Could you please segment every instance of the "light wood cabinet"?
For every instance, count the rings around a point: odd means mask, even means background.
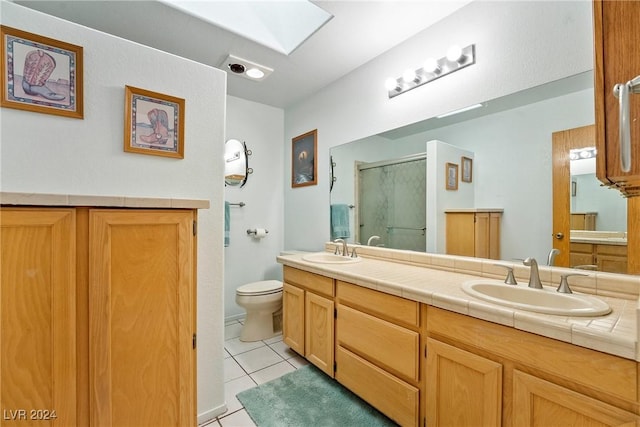
[[[596,230],[596,213],[570,213],[570,230],[589,230],[593,231]]]
[[[283,297],[283,341],[295,351],[303,356],[329,376],[334,377],[334,299],[335,289],[333,279],[286,266],[284,270]]]
[[[580,266],[580,268],[591,269],[599,271],[626,274],[628,261],[627,256],[628,251],[627,246],[623,245],[597,244],[572,242],[570,245],[570,267]]]
[[[638,416],[631,412],[620,409],[574,391],[565,387],[541,379],[518,370],[513,371],[513,406],[518,409],[513,411],[513,425],[518,426],[577,426],[633,426],[638,424]]]
[[[194,216],[192,212],[175,211],[90,210],[89,274],[91,286],[89,292],[90,408],[91,426],[186,426],[195,424],[195,325]]]
[[[502,403],[502,365],[493,361],[430,338],[427,339],[426,396],[425,402],[426,410],[426,423],[430,426],[466,426],[479,425],[487,427],[501,425]]]
[[[639,425],[638,366],[637,362],[558,341],[548,338],[429,306],[427,310],[427,364],[425,381],[427,385],[426,404],[427,424],[431,426],[446,425],[466,426],[483,425],[537,425],[541,426],[606,425]],[[496,406],[500,415],[496,420]]]
[[[502,213],[494,211],[481,211],[475,210],[471,212],[465,212],[449,211],[445,212],[446,218],[446,253],[450,255],[457,255],[493,259],[500,259],[500,225]]]
[[[605,184],[618,188],[621,192],[630,197],[640,196],[640,130],[640,95],[632,93],[629,97],[629,118],[631,149],[630,172],[622,171],[621,163],[619,130],[620,116],[619,100],[614,95],[614,87],[618,84],[624,84],[640,75],[640,56],[637,49],[640,44],[640,34],[637,30],[640,13],[640,1],[611,1],[593,0],[595,79],[596,146],[598,153],[596,159],[597,165],[596,176]]]
[[[415,426],[419,424],[421,379],[420,368],[420,307],[417,302],[357,286],[346,282],[338,281],[336,294],[337,308],[336,333],[336,379],[397,423],[403,426]]]
[[[56,410],[57,419],[52,425],[122,426],[196,426],[195,340],[195,261],[196,239],[193,232],[196,213],[191,210],[156,210],[3,208],[0,212],[2,268],[1,390],[3,409]]]
[[[77,378],[76,337],[75,223],[76,218],[74,209],[1,209],[0,214],[1,290],[0,324],[0,400],[3,411],[1,425],[42,425],[73,426],[77,424],[76,382]]]

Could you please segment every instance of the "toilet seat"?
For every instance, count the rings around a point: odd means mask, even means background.
[[[269,295],[283,292],[282,291],[282,282],[277,280],[269,280],[265,281],[262,281],[246,284],[236,289],[236,294],[240,296],[256,296]]]

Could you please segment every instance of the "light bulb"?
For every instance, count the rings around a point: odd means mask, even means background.
[[[397,90],[400,88],[396,79],[389,77],[385,82],[385,87],[388,91]]]
[[[416,78],[416,74],[415,70],[409,69],[408,69],[404,71],[403,76],[403,80],[408,83],[411,82],[413,82]]]
[[[463,55],[462,54],[462,50],[460,46],[458,45],[454,45],[449,48],[449,49],[446,56],[449,61],[454,62],[459,62]]]
[[[433,58],[427,58],[424,63],[423,68],[425,72],[434,73],[439,72],[440,68],[437,61]]]
[[[264,77],[265,73],[261,70],[257,68],[252,68],[248,70],[247,69],[246,74],[247,76],[252,78],[259,79],[263,77]]]

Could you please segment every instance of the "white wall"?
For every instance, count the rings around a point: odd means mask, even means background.
[[[226,139],[237,139],[245,142],[252,154],[249,158],[249,165],[254,171],[248,178],[246,185],[242,188],[230,186],[225,187],[225,199],[231,203],[245,202],[245,207],[230,207],[230,245],[224,249],[225,261],[224,311],[227,320],[244,316],[244,310],[235,303],[235,292],[237,287],[250,282],[273,279],[282,280],[282,267],[275,261],[283,247],[283,177],[281,172],[284,168],[284,148],[282,142],[284,138],[284,110],[229,96],[227,102]],[[257,240],[247,235],[246,229],[265,228],[270,232],[265,238]]]
[[[285,239],[285,247],[289,249],[319,250],[329,235],[328,167],[330,147],[412,123],[472,104],[499,97],[593,69],[591,3],[587,1],[555,2],[499,2],[477,1],[471,3],[437,24],[371,61],[303,102],[286,110],[285,115]],[[389,100],[383,84],[388,76],[400,76],[405,68],[418,67],[427,55],[443,56],[448,47],[455,43],[462,45],[476,43],[477,64]],[[318,185],[292,189],[287,179],[290,175],[291,137],[318,128]]]
[[[199,211],[197,292],[198,300],[198,400],[197,404],[200,422],[224,410],[223,379],[223,306],[222,302],[223,260],[223,156],[226,80],[224,72],[24,8],[11,3],[2,2],[2,24],[55,39],[82,46],[84,50],[84,120],[3,108],[1,120],[1,191],[13,192],[132,196],[170,198],[208,199],[212,208]],[[124,85],[129,85],[185,99],[185,145],[184,160],[123,152]]]
[[[446,247],[446,220],[444,211],[450,209],[474,207],[474,183],[461,182],[461,171],[460,160],[462,156],[474,158],[473,152],[464,150],[459,147],[437,140],[433,140],[426,143],[427,150],[427,198],[426,202],[427,214],[426,234],[427,238],[426,252],[445,253]],[[446,174],[446,163],[453,163],[458,165],[458,190],[446,190],[445,180]],[[420,137],[416,140],[425,140]]]

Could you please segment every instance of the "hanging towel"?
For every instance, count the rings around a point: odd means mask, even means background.
[[[332,240],[338,238],[346,238],[350,237],[349,214],[349,206],[345,204],[332,204],[330,208],[331,236]]]
[[[230,206],[229,202],[225,201],[224,214],[224,247],[228,247],[229,246],[229,242],[230,220]]]

